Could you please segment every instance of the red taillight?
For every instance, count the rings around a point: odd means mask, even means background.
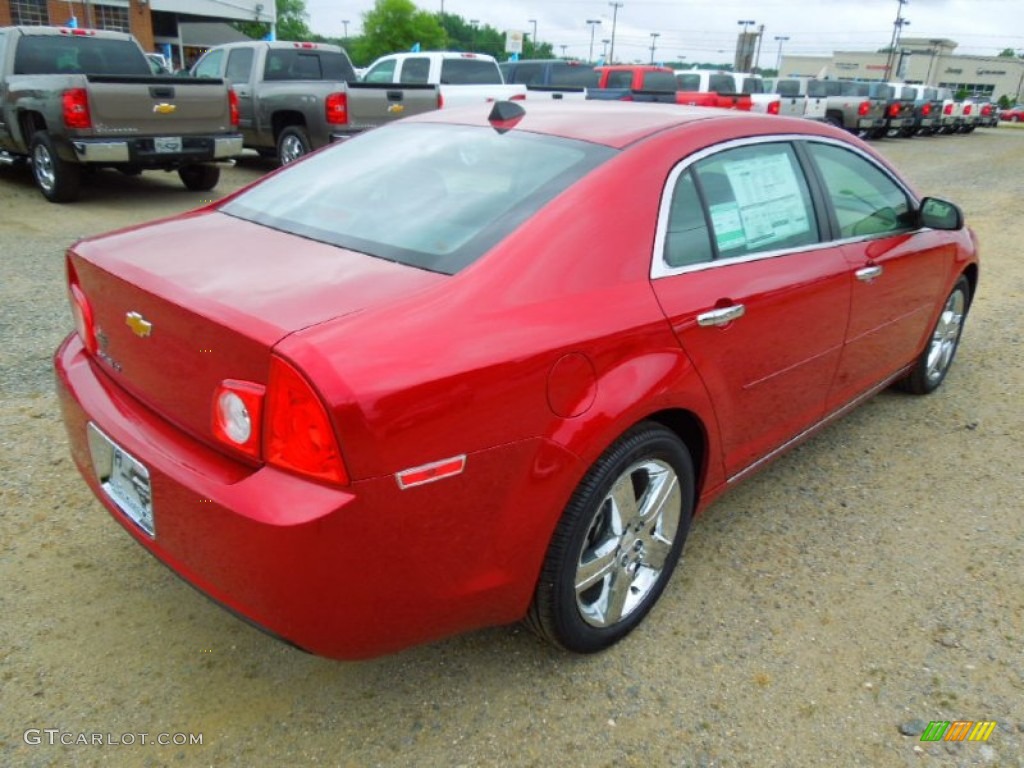
[[[860,103],[858,107],[858,116],[865,116],[869,113],[870,109],[870,101],[865,101]]]
[[[342,485],[349,483],[334,431],[325,407],[311,385],[296,369],[279,357],[272,356],[267,391],[264,443],[264,458],[272,465],[320,480]]]
[[[965,104],[963,108],[963,115],[970,115],[972,111],[972,105],[969,104]]]
[[[772,102],[768,105],[767,114],[778,115],[780,112],[780,101],[777,100]]]
[[[986,105],[982,107],[981,114],[986,117],[991,116],[992,112],[992,105]]]
[[[297,49],[316,49],[317,45],[313,43],[307,42],[301,43],[293,43],[293,47]]]
[[[62,98],[63,120],[66,127],[74,129],[86,129],[91,128],[91,117],[89,109],[87,90],[83,88],[75,88],[63,91]]]
[[[225,380],[219,385],[214,394],[212,413],[212,429],[214,437],[223,443],[257,460],[260,456],[263,405],[265,390],[263,386],[249,382],[233,380]]]
[[[67,266],[69,298],[76,331],[80,337],[87,352],[92,355],[96,354],[98,346],[93,313],[91,306],[78,281],[78,276],[69,260]]]
[[[229,88],[228,95],[229,109],[231,126],[238,127],[240,123],[239,98],[233,88]]]
[[[441,110],[444,106],[444,100],[442,92],[438,89],[437,100],[437,108]]]
[[[328,95],[325,101],[326,122],[331,125],[340,125],[348,123],[347,102],[347,95],[344,93],[333,93]]]
[[[925,103],[922,107],[922,115],[925,117],[929,116],[931,112],[931,104]]]
[[[943,113],[946,115],[952,115],[953,111],[953,104],[946,104],[943,109]]]
[[[888,111],[889,117],[899,117],[901,107],[899,103],[894,103],[889,106]]]
[[[510,101],[521,101],[526,99],[526,94],[520,93],[511,96]]]

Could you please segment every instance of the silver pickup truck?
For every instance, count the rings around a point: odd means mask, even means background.
[[[244,144],[284,165],[319,147],[402,117],[439,109],[439,88],[435,85],[394,84],[385,86],[359,83],[350,60],[342,48],[329,44],[279,41],[234,43],[211,48],[191,69],[193,76],[225,77],[238,93]]]
[[[237,128],[237,105],[229,86],[222,80],[197,80],[154,76],[141,48],[129,34],[92,30],[45,27],[11,27],[0,29],[0,160],[11,164],[30,157],[36,185],[50,202],[70,202],[78,197],[83,166],[116,168],[132,176],[146,169],[176,170],[185,186],[193,190],[210,190],[219,180],[219,169],[213,162],[240,154],[243,142]]]

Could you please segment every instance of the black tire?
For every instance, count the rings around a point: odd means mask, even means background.
[[[306,130],[301,126],[289,126],[282,131],[278,138],[277,145],[277,158],[280,165],[286,165],[297,160],[311,151],[312,146]]]
[[[32,159],[33,177],[37,187],[47,200],[56,203],[71,202],[78,199],[81,185],[81,167],[77,164],[63,160],[59,155],[53,140],[45,131],[38,131],[32,137],[30,150]]]
[[[178,168],[178,174],[185,187],[192,191],[207,191],[213,189],[219,181],[220,171],[219,167],[215,165],[193,164]]]
[[[897,382],[896,386],[906,392],[918,395],[925,395],[935,391],[941,385],[953,362],[970,305],[971,299],[970,284],[965,276],[961,276],[949,294],[924,350],[914,363],[914,367],[907,376]]]
[[[661,595],[679,559],[693,513],[694,493],[694,469],[688,450],[675,434],[654,422],[642,422],[625,433],[592,466],[576,490],[554,531],[526,622],[543,639],[566,650],[581,653],[599,652],[618,642],[638,626]],[[623,503],[612,498],[616,489]]]
[[[845,130],[845,127],[841,118],[834,115],[826,115],[825,122],[829,123],[837,128]]]

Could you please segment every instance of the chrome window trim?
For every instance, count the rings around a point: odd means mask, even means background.
[[[794,253],[799,253],[878,239],[892,235],[892,232],[821,241],[800,247],[771,250],[676,267],[666,264],[663,257],[673,193],[679,177],[697,162],[727,150],[763,144],[783,143],[795,146],[799,144],[819,143],[831,145],[852,152],[868,162],[903,191],[916,207],[921,202],[910,188],[875,158],[860,148],[846,142],[826,136],[811,134],[776,134],[769,136],[747,137],[728,141],[708,147],[688,156],[673,167],[665,183],[661,197],[651,263],[650,276],[652,280],[756,261],[775,258]],[[814,182],[804,176],[809,186]],[[830,207],[831,200],[825,200]],[[802,162],[798,154],[797,161]]]

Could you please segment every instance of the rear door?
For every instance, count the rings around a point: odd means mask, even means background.
[[[226,65],[225,76],[235,91],[239,101],[239,126],[246,144],[254,144],[255,135],[257,128],[255,124],[255,97],[252,74],[255,54],[255,50],[249,46],[229,49]]]
[[[842,251],[853,273],[849,329],[827,407],[832,410],[900,370],[915,357],[932,322],[937,299],[952,268],[956,249],[944,232],[918,231],[912,220],[916,202],[910,194],[890,173],[872,159],[852,148],[824,142],[809,142],[807,146],[831,205]]]
[[[849,266],[842,249],[825,243],[819,217],[822,201],[815,202],[791,142],[752,140],[681,163],[670,175],[659,218],[652,274],[654,291],[679,340],[711,393],[720,431],[727,473],[733,478],[822,418],[826,397],[840,354],[848,320],[850,288]]]

